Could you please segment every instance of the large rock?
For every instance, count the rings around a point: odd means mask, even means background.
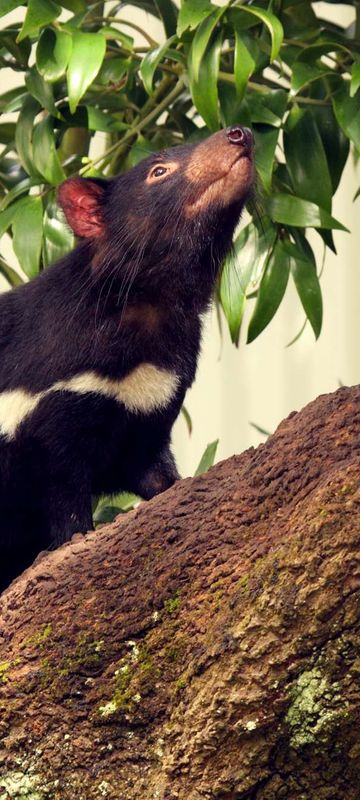
[[[356,387],[319,398],[300,413],[291,415],[266,443],[218,465],[203,476],[181,482],[167,492],[96,533],[75,536],[71,543],[42,557],[3,594],[0,617],[0,798],[15,800],[89,800],[94,797],[121,800],[241,800],[360,799],[360,689],[360,389]]]

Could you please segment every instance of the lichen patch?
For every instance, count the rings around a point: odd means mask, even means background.
[[[40,784],[41,782],[38,776],[25,774],[19,771],[14,771],[0,777],[0,788],[5,790],[8,794],[11,800],[44,800],[45,796],[44,792],[40,788]]]
[[[317,666],[312,669],[303,671],[298,677],[290,692],[291,696],[291,703],[285,717],[290,729],[290,744],[297,750],[308,744],[315,743],[318,739],[322,739],[336,724],[340,716],[346,715],[346,706],[342,703],[339,691],[339,684],[335,682],[331,683]]]

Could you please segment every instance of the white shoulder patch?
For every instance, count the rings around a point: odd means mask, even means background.
[[[39,403],[45,396],[54,392],[68,391],[77,394],[95,393],[115,400],[123,405],[129,412],[148,414],[166,407],[174,396],[179,385],[180,380],[176,373],[156,366],[150,363],[142,363],[122,379],[116,380],[102,376],[92,371],[78,374],[68,379],[56,382],[46,390],[33,394],[23,389],[8,390],[0,394],[0,432],[9,438],[13,438],[19,425],[33,412]]]
[[[10,438],[14,436],[17,428],[25,418],[31,414],[38,404],[41,398],[45,394],[44,392],[32,395],[24,390],[20,389],[6,391],[0,394],[0,432]]]

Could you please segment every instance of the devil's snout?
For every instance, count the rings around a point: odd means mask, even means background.
[[[249,128],[239,125],[235,125],[230,127],[226,129],[225,133],[229,142],[235,145],[241,146],[250,152],[253,147],[254,141],[252,132]]]

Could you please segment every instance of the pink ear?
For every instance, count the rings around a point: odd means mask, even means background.
[[[77,178],[70,178],[59,187],[58,194],[58,200],[65,214],[67,222],[77,236],[90,238],[99,237],[104,231],[104,222],[102,217],[100,199],[103,193],[104,189],[93,180],[76,177]]]

